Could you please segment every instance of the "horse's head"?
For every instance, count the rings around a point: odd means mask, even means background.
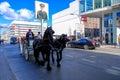
[[[66,34],[63,34],[60,36],[60,40],[61,42],[64,46],[65,48],[66,43],[70,40],[68,39]]]
[[[62,34],[60,37],[61,40],[65,41],[69,40],[68,39],[66,34]]]
[[[55,33],[53,29],[51,28],[53,27],[49,27],[45,30],[44,34],[43,39],[48,41],[49,42],[53,42],[53,34]]]
[[[53,27],[48,27],[47,29],[51,36],[52,34],[52,37],[54,33],[55,33],[53,29],[51,28]]]

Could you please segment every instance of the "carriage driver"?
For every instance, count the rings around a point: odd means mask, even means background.
[[[34,34],[30,28],[26,34],[26,39],[28,42],[28,47],[30,43],[30,40],[34,40]]]
[[[41,36],[40,32],[38,32],[37,37],[38,39],[42,39],[42,34]]]

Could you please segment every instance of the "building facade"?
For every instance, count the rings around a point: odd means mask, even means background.
[[[76,25],[78,25],[80,22],[79,17],[76,15],[71,15],[71,13],[78,14],[79,14],[79,6],[78,8],[79,4],[78,1],[73,1],[75,2],[72,2],[69,4],[69,8],[63,10],[57,13],[52,15],[52,26],[55,32],[55,35],[59,35],[63,34],[63,33],[68,35],[69,36],[76,36],[77,33],[75,32],[77,31],[76,28],[77,28]]]
[[[71,2],[68,8],[57,13],[52,16],[53,24],[53,29],[55,29],[56,33],[56,34],[60,35],[59,34],[65,33],[69,35],[74,35],[76,33],[76,35],[79,33],[84,35],[84,37],[92,36],[93,37],[99,36],[101,40],[102,41],[103,41],[107,44],[112,44],[117,43],[118,45],[118,39],[117,41],[118,36],[120,33],[120,0],[76,0],[72,2]],[[81,16],[86,16],[87,18],[87,22],[85,22],[81,21]],[[78,29],[76,24],[80,24]],[[88,34],[89,32],[91,33],[92,31],[92,34]],[[69,15],[72,13],[74,15]],[[98,35],[93,35],[95,34],[100,34]],[[87,23],[87,27],[86,25]],[[96,29],[95,27],[96,25]],[[75,31],[76,29],[76,32]],[[78,30],[78,33],[77,32]]]
[[[7,30],[3,32],[1,36],[1,39],[3,39],[5,43],[10,42],[9,39],[9,34],[8,36],[9,32],[8,30]]]
[[[13,21],[10,25],[9,32],[9,36],[17,36],[15,37],[19,36],[17,37],[21,36],[25,36],[27,31],[29,30],[27,29],[31,29],[36,36],[38,32],[41,32],[41,23],[39,22],[33,22],[19,21]],[[47,24],[45,22],[43,25],[42,31],[43,30],[42,32],[44,33],[45,29],[47,28]]]

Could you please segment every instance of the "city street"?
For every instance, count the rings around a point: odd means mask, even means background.
[[[6,57],[4,54],[5,54],[3,50],[5,50],[1,48],[2,46],[0,44],[0,60],[1,58],[0,63],[0,80],[16,80],[15,76],[10,67]]]
[[[27,61],[25,59],[21,54],[18,47],[18,44],[7,44],[3,45],[0,45],[0,67],[0,80],[120,80],[120,54],[119,56],[120,49],[112,48],[105,47],[97,48],[94,50],[88,50],[69,48],[65,48],[63,51],[63,58],[61,62],[61,67],[59,68],[57,68],[56,64],[52,64],[51,62],[52,70],[51,72],[50,72],[46,70],[46,67],[38,66],[40,65],[35,64],[33,60]],[[6,75],[8,76],[6,79]]]
[[[20,4],[20,0],[0,0],[0,80],[120,80],[120,0],[67,0],[63,1],[59,0],[26,0],[22,1],[22,5]],[[49,53],[56,50],[56,54],[54,51],[54,58],[57,58],[53,65],[52,60],[53,56]],[[38,56],[39,50],[44,53],[44,52],[48,54],[43,57],[43,53]],[[67,47],[63,51],[62,55],[60,54],[62,49],[61,47],[65,47],[65,43]],[[41,58],[45,60],[44,62],[48,62],[44,65]],[[88,50],[92,48],[94,50]],[[61,61],[59,66],[59,60]],[[34,49],[36,51],[33,51],[33,47]],[[37,58],[35,60],[34,56]],[[35,56],[34,52],[36,53]],[[50,64],[49,62],[50,58]]]

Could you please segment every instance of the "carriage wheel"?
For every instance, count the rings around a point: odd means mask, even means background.
[[[23,45],[24,44],[20,43],[20,53],[23,54]]]
[[[24,43],[22,46],[22,56],[25,56],[25,48],[26,48]]]
[[[29,49],[25,48],[25,54],[24,55],[26,60],[29,60],[29,55],[28,50]]]

